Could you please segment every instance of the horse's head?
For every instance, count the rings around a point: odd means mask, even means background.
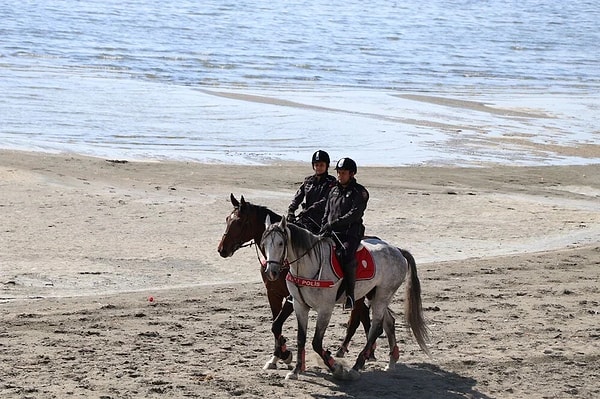
[[[264,273],[268,280],[273,281],[277,280],[286,259],[287,251],[287,243],[289,235],[289,231],[286,224],[286,219],[282,218],[280,222],[272,224],[268,214],[265,221],[265,229],[260,244],[262,252],[265,254],[266,260],[265,270]]]
[[[218,247],[218,251],[221,257],[226,258],[231,256],[245,243],[252,240],[256,234],[253,228],[252,221],[252,215],[249,214],[248,209],[249,205],[242,195],[239,202],[231,193],[230,198],[231,202],[234,207],[233,211],[226,217],[226,228]]]

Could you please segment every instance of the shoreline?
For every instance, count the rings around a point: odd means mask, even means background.
[[[103,158],[136,159],[144,161],[169,161],[250,165],[262,164],[269,165],[292,160],[300,164],[312,155],[315,135],[304,132],[321,132],[318,146],[327,149],[333,159],[349,156],[359,161],[359,165],[381,166],[385,165],[404,166],[430,165],[443,167],[453,164],[470,167],[497,165],[557,165],[600,163],[600,146],[595,133],[598,119],[593,110],[598,98],[591,94],[582,98],[572,94],[507,93],[467,92],[419,92],[388,90],[344,90],[324,91],[247,88],[220,88],[169,87],[164,90],[157,89],[153,84],[143,85],[150,97],[133,95],[127,87],[123,88],[124,101],[138,104],[139,119],[123,116],[112,98],[115,90],[105,91],[106,87],[92,84],[86,91],[100,94],[98,107],[78,109],[78,117],[66,124],[61,118],[65,110],[52,108],[45,111],[45,124],[21,122],[0,136],[6,146],[23,150],[70,151]],[[117,115],[108,131],[99,115]],[[171,97],[186,98],[185,106],[172,106]],[[161,134],[152,129],[154,125],[161,125]],[[80,92],[72,92],[76,105]],[[222,115],[239,115],[233,119]],[[273,130],[274,125],[286,128]],[[202,126],[200,133],[195,126]]]

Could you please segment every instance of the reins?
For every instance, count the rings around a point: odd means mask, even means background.
[[[314,242],[311,247],[306,250],[303,254],[294,260],[290,262],[287,263],[290,264],[290,265],[297,262],[305,256],[315,248],[317,244],[323,240],[323,237],[319,237],[319,239]]]

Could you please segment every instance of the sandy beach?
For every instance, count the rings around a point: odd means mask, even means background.
[[[403,327],[401,291],[391,307],[397,314],[397,334],[402,343],[400,361],[394,371],[384,371],[388,351],[386,338],[378,340],[377,361],[369,362],[358,381],[336,381],[311,353],[307,371],[299,381],[284,381],[288,369],[262,370],[272,350],[269,310],[254,248],[241,248],[232,258],[222,259],[216,249],[231,210],[230,193],[283,214],[302,178],[311,173],[310,164],[286,163],[264,166],[221,165],[178,162],[132,162],[67,155],[0,151],[0,398],[333,398],[600,398],[600,352],[600,165],[525,167],[498,166],[475,168],[433,167],[360,168],[356,177],[372,194],[365,217],[367,232],[409,250],[415,256],[422,287],[425,314],[431,334],[429,359]],[[348,314],[337,308],[326,336],[326,344],[335,349],[344,335]],[[366,337],[359,330],[345,359],[339,360],[351,366]],[[292,316],[284,326],[289,348],[295,351],[296,321]]]

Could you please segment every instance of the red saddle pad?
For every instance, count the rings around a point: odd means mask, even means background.
[[[365,246],[361,246],[359,250],[355,254],[357,262],[357,269],[356,280],[368,280],[373,278],[375,274],[375,264],[373,260],[372,256]],[[338,278],[343,278],[343,271],[338,259],[335,253],[335,246],[332,246],[331,257],[331,261],[333,268],[334,272]]]

